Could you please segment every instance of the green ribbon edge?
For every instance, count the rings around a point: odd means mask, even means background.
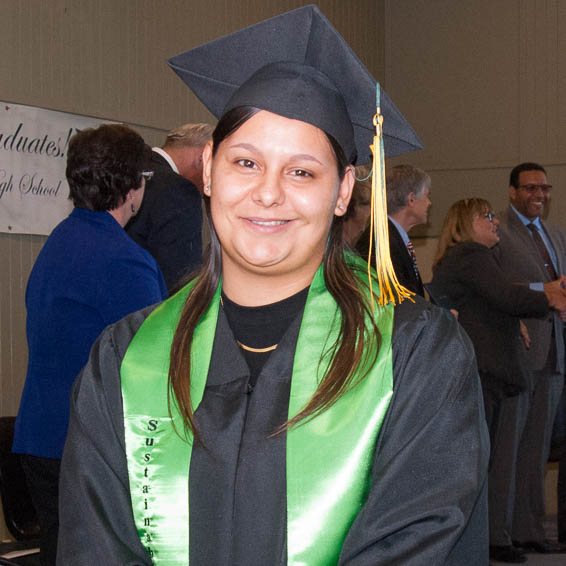
[[[323,566],[337,563],[345,537],[366,499],[369,491],[375,444],[392,396],[393,385],[392,352],[393,305],[379,308],[375,317],[381,336],[381,346],[376,363],[372,365],[367,376],[322,414],[289,430],[287,434],[287,469],[288,565]],[[303,408],[314,393],[325,374],[326,365],[322,363],[316,372],[312,370],[315,360],[319,360],[324,350],[333,344],[339,332],[340,318],[338,307],[325,285],[323,271],[319,268],[311,285],[295,353],[289,408],[289,419]],[[361,278],[367,278],[367,264],[356,256],[348,254],[346,258]]]
[[[193,438],[191,433],[185,431],[183,420],[171,396],[174,419],[169,416],[167,391],[171,344],[187,297],[194,285],[194,280],[150,313],[132,340],[123,359],[120,370],[124,413],[126,452],[134,519],[141,540],[156,566],[172,566],[189,563],[189,473]],[[211,356],[219,308],[221,286],[219,285],[211,303],[195,330],[191,355],[191,397],[195,411],[202,400]],[[145,476],[147,448],[146,441],[150,432],[156,445],[151,452],[151,494],[143,493],[143,486],[147,484]],[[148,431],[153,419],[160,423],[155,431]],[[150,499],[149,509],[145,508],[148,494]],[[145,524],[149,517],[150,525]]]
[[[367,497],[375,443],[392,395],[393,386],[391,340],[393,321],[393,304],[378,310],[377,322],[381,335],[381,347],[378,359],[364,379],[321,415],[287,431],[287,480],[288,564],[309,566],[333,564],[337,562],[345,536]],[[152,312],[135,335],[122,362],[121,371],[128,469],[134,517],[140,539],[150,551],[155,566],[170,566],[188,563],[189,533],[188,478],[193,435],[186,433],[186,439],[176,434],[167,407],[167,380],[171,342],[187,296],[192,287],[191,283]],[[289,408],[290,418],[302,409],[316,390],[326,368],[323,364],[313,372],[313,361],[317,361],[336,338],[339,326],[336,303],[325,287],[322,264],[314,278],[308,295],[295,354]],[[191,355],[191,393],[195,412],[201,401],[208,373],[218,314],[221,284],[196,330]],[[145,477],[148,429],[151,419],[159,421],[152,453],[153,476],[150,525],[144,524],[148,516],[147,495],[142,493]],[[349,254],[347,258],[363,278],[364,261]],[[181,417],[175,413],[174,422],[180,432],[184,430]]]

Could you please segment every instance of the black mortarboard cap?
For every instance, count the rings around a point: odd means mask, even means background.
[[[353,163],[357,153],[357,164],[363,164],[371,162],[371,145],[374,134],[373,118],[376,112],[376,81],[317,6],[309,5],[261,22],[173,57],[168,61],[171,67],[217,118],[237,106],[254,106],[290,118],[297,119],[315,125],[333,136]],[[384,117],[383,133],[386,156],[393,156],[422,148],[421,142],[411,127],[386,94],[381,90],[380,102],[381,112]]]

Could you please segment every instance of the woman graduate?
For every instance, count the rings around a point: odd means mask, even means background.
[[[97,342],[72,394],[71,423],[63,460],[59,565],[266,565],[487,564],[487,522],[485,488],[488,448],[478,378],[471,344],[450,314],[420,301],[378,306],[379,283],[369,285],[365,263],[343,253],[342,224],[354,182],[353,163],[369,161],[376,88],[371,76],[317,8],[309,5],[177,56],[169,63],[220,119],[204,155],[205,204],[212,231],[208,261],[194,280],[158,308],[137,313],[108,328]],[[386,149],[392,154],[419,147],[417,137],[382,92]]]

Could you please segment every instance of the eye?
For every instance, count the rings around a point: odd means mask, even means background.
[[[303,178],[313,177],[313,175],[309,172],[305,170],[301,169],[296,169],[291,171],[291,175],[299,177],[305,177]]]
[[[236,161],[237,164],[245,168],[255,168],[256,166],[255,162],[249,159],[240,159]]]

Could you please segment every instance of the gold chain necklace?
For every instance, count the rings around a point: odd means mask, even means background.
[[[238,346],[242,348],[243,350],[255,353],[264,353],[272,351],[276,349],[279,343],[274,344],[274,345],[263,348],[255,348],[244,344],[238,340],[236,340]],[[221,306],[224,307],[224,303],[221,295],[220,300]]]
[[[277,348],[278,344],[274,344],[274,345],[263,348],[256,348],[248,346],[244,344],[237,340],[236,341],[237,343],[239,347],[240,347],[244,350],[255,353],[264,353],[275,350]]]

